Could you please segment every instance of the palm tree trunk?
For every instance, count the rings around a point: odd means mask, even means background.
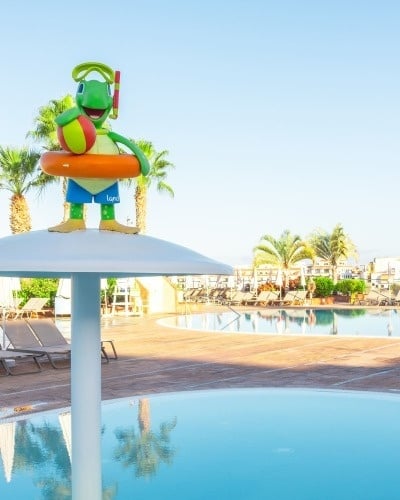
[[[11,196],[10,207],[10,227],[12,234],[16,234],[25,232],[29,232],[31,229],[31,218],[28,205],[26,199],[23,195],[19,194],[15,194]]]
[[[337,267],[338,266],[334,265],[332,267],[332,276],[333,284],[336,284],[337,282]]]
[[[135,199],[136,221],[136,226],[142,234],[146,232],[146,227],[147,205],[147,189],[145,186],[141,186],[137,185],[135,191]]]
[[[64,222],[68,220],[69,219],[70,211],[70,205],[68,202],[64,201],[63,206],[63,220]],[[65,201],[67,188],[67,183],[68,179],[65,177],[63,177],[62,180],[62,188],[63,198]]]

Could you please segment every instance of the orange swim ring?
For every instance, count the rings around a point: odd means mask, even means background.
[[[61,151],[45,152],[41,157],[40,162],[41,167],[44,172],[50,175],[74,178],[102,178],[107,179],[132,178],[140,175],[141,171],[139,162],[136,156],[128,154],[111,155],[97,154],[89,154],[77,155]]]

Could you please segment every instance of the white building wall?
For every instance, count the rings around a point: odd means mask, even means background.
[[[138,283],[146,289],[148,293],[148,303],[144,305],[147,313],[174,313],[177,309],[177,291],[171,283],[164,277],[158,276],[146,277],[137,278]]]

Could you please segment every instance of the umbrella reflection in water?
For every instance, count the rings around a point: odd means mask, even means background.
[[[10,483],[12,475],[12,471],[14,463],[15,441],[15,421],[11,421],[0,424],[0,451],[2,459],[5,477],[7,483]]]

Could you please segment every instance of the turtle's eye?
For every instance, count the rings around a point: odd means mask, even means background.
[[[112,94],[110,84],[107,84],[108,95],[111,96]]]
[[[85,86],[83,82],[81,82],[81,84],[80,82],[77,90],[77,94],[83,94]]]

